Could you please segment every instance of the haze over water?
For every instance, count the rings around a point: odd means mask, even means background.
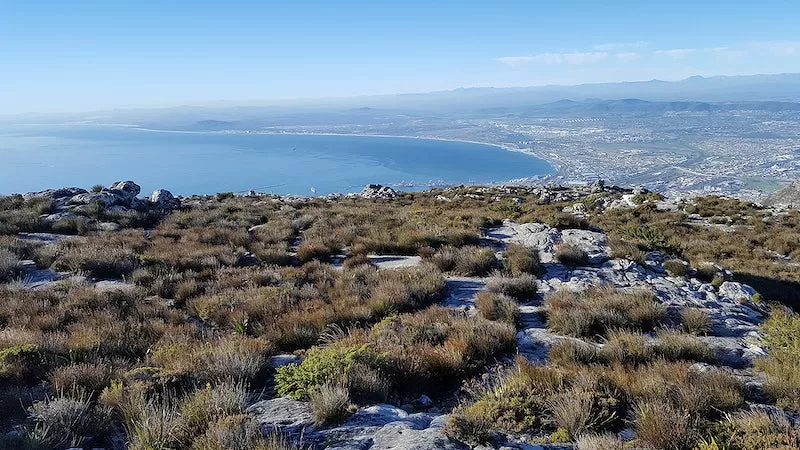
[[[369,182],[390,185],[401,183],[429,184],[433,182],[448,184],[489,183],[550,173],[553,169],[544,161],[532,156],[487,145],[458,142],[405,138],[356,136],[237,134],[165,132],[107,126],[26,125],[0,128],[0,194],[32,191],[65,186],[89,187],[95,184],[107,185],[116,180],[132,180],[141,185],[144,195],[160,187],[182,195],[254,190],[279,194],[321,195],[337,192],[358,192]]]

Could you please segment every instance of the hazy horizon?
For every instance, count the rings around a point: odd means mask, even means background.
[[[234,6],[207,2],[139,2],[132,6],[94,2],[18,4],[4,6],[0,15],[0,41],[10,44],[0,47],[4,68],[0,75],[0,114],[55,113],[196,105],[274,103],[318,99],[434,92],[473,87],[514,87],[679,79],[695,76],[739,75],[800,72],[800,44],[794,28],[800,5],[790,2],[750,3],[686,2],[652,5],[574,1],[567,5],[511,1],[500,6],[474,2],[414,2],[388,5],[353,0],[339,3],[309,2],[301,6],[242,2]]]

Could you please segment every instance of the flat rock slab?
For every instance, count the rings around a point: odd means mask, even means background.
[[[480,291],[485,290],[486,284],[486,280],[481,278],[459,277],[446,277],[445,281],[446,285],[446,296],[444,300],[441,304],[446,307],[466,311],[470,311],[475,309],[475,300],[477,295]]]
[[[419,266],[421,262],[421,258],[418,256],[392,255],[368,255],[368,257],[373,264],[382,269],[390,269],[411,267],[415,267]]]
[[[392,405],[380,404],[360,409],[342,424],[331,428],[320,428],[314,425],[310,406],[307,402],[297,401],[286,398],[276,398],[259,402],[248,408],[247,413],[260,422],[265,433],[280,432],[313,448],[343,449],[405,449],[410,450],[447,449],[458,450],[469,448],[447,437],[442,430],[448,416],[423,413],[410,414],[403,410]]]
[[[71,239],[80,239],[82,238],[77,236],[71,235],[67,235],[52,233],[18,233],[16,237],[21,240],[34,242],[38,242],[44,244],[55,244],[61,241]]]

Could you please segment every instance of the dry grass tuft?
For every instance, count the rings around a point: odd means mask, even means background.
[[[624,291],[606,287],[594,287],[584,292],[558,291],[547,296],[545,302],[548,318],[548,325],[553,331],[578,337],[605,336],[609,330],[620,329],[650,331],[663,319],[663,310],[654,300],[653,294],[647,290]]]
[[[585,266],[588,264],[589,260],[588,254],[581,248],[575,245],[566,243],[562,243],[555,246],[554,252],[554,256],[557,261],[567,266],[574,267]]]

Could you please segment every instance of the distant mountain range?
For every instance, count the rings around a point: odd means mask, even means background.
[[[771,75],[692,77],[680,81],[670,82],[658,80],[629,82],[586,84],[571,86],[554,85],[531,87],[493,88],[465,88],[438,92],[275,102],[262,102],[258,105],[226,106],[219,102],[212,106],[184,106],[154,109],[122,109],[89,113],[50,115],[36,114],[1,118],[6,122],[79,120],[93,122],[180,125],[212,130],[270,118],[270,123],[322,123],[331,124],[383,120],[404,116],[426,118],[476,117],[507,114],[569,114],[703,112],[743,109],[773,111],[800,111],[800,74],[776,74]]]
[[[765,111],[770,112],[793,111],[800,111],[800,102],[759,101],[718,103],[694,101],[650,101],[634,98],[616,100],[609,100],[591,99],[579,101],[565,99],[550,103],[515,108],[511,107],[504,107],[485,109],[481,112],[488,114],[496,114],[549,115],[590,115],[613,114],[662,114],[670,112],[691,112],[702,113],[728,111]]]

